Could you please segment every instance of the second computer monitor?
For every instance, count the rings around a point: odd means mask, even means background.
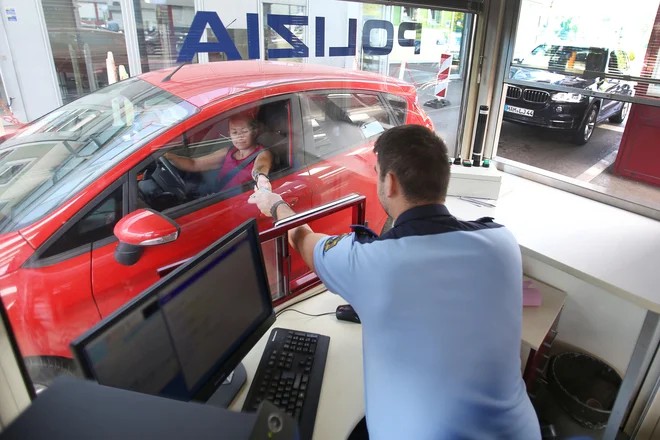
[[[72,344],[72,351],[86,377],[105,385],[185,400],[206,401],[222,382],[273,323],[275,319],[255,221],[251,220],[218,241],[96,326]]]

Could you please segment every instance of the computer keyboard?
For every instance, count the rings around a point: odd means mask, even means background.
[[[311,439],[312,437],[327,355],[330,338],[322,335],[278,328],[272,330],[244,405],[242,411],[255,412],[263,400],[267,400],[289,414],[298,422],[301,440]]]

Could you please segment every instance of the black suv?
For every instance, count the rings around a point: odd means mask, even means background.
[[[584,145],[590,140],[596,124],[608,118],[611,122],[620,123],[625,120],[630,108],[630,104],[606,99],[590,97],[579,93],[556,92],[543,89],[543,84],[561,85],[576,89],[591,90],[607,93],[632,95],[634,83],[617,79],[603,78],[599,73],[627,74],[629,69],[629,59],[627,53],[621,50],[610,50],[603,48],[567,46],[542,44],[538,46],[524,59],[514,59],[514,64],[511,68],[510,79],[539,82],[539,87],[522,87],[509,85],[503,119],[507,121],[572,132],[574,142],[579,145]]]

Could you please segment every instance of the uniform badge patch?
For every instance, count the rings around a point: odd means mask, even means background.
[[[340,241],[349,234],[346,233],[339,236],[332,237],[327,240],[324,244],[324,253],[336,246],[339,242]]]

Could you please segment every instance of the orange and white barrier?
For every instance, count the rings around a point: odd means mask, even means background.
[[[407,61],[402,61],[399,70],[399,74],[398,78],[399,80],[403,80],[407,65]]]
[[[441,54],[440,65],[435,88],[435,94],[438,99],[442,99],[446,98],[449,82],[449,77],[452,64],[452,54]]]

